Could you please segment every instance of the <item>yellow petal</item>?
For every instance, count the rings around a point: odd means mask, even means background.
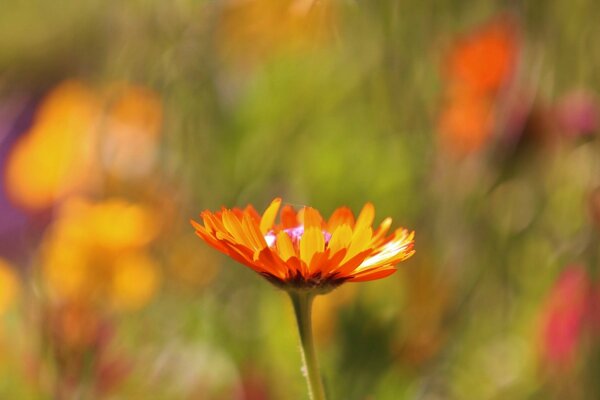
[[[355,232],[360,231],[372,225],[374,219],[375,213],[374,207],[372,203],[366,203],[360,213],[358,217],[354,228]]]
[[[333,254],[342,249],[347,248],[351,240],[353,232],[350,226],[346,224],[342,224],[337,227],[333,233],[331,238],[328,244],[328,248],[331,249],[332,253]]]
[[[251,244],[253,249],[258,250],[262,250],[267,246],[264,237],[261,233],[256,225],[256,222],[246,213],[243,218],[242,225],[243,229]]]
[[[300,256],[301,260],[305,262],[308,266],[314,254],[324,251],[324,237],[323,233],[321,229],[316,227],[305,228],[304,234],[300,240]]]
[[[267,208],[263,214],[260,223],[260,230],[264,236],[272,227],[274,223],[279,209],[281,204],[281,198],[275,198]]]
[[[380,224],[380,226],[376,232],[372,239],[372,244],[376,244],[384,239],[385,235],[388,231],[391,226],[392,222],[392,218],[388,217]]]
[[[236,215],[232,212],[228,210],[224,210],[222,214],[222,220],[223,224],[226,229],[237,242],[241,244],[247,244],[247,240],[246,240],[242,225],[240,221]]]
[[[355,255],[367,249],[370,245],[372,234],[372,230],[369,226],[368,228],[357,231],[355,229],[352,239],[352,241],[348,249],[348,251],[343,261],[346,261],[350,259]]]
[[[278,233],[276,242],[277,250],[282,260],[286,261],[290,258],[297,255],[292,242],[288,234],[283,231]]]

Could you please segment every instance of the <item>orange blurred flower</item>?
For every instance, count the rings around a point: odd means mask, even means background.
[[[20,138],[6,161],[5,178],[7,193],[16,204],[31,210],[39,210],[50,206],[58,200],[89,183],[90,179],[90,166],[93,155],[93,136],[99,120],[101,110],[99,101],[94,92],[79,81],[67,81],[55,87],[46,97],[37,112],[32,126],[28,132]]]
[[[104,167],[111,173],[125,177],[137,177],[149,173],[154,165],[158,155],[158,141],[163,119],[163,109],[161,99],[154,91],[142,86],[126,85],[117,89],[117,95],[108,110],[106,123],[102,138],[102,145],[100,156]]]
[[[446,60],[445,71],[449,82],[454,85],[464,86],[469,90],[479,93],[492,93],[500,89],[510,77],[514,70],[519,48],[517,27],[513,19],[504,15],[495,18],[459,39],[452,48]]]
[[[262,59],[275,53],[298,50],[306,48],[311,44],[321,42],[329,36],[328,27],[329,22],[333,17],[333,6],[330,0],[236,0],[228,2],[222,13],[217,33],[220,41],[220,49],[226,58],[233,58],[240,61],[246,65],[250,62]]]
[[[155,217],[150,210],[140,205],[129,203],[119,199],[110,199],[96,204],[83,199],[71,199],[62,208],[56,220],[49,230],[44,244],[42,257],[44,277],[51,295],[57,299],[103,305],[107,304],[118,309],[135,309],[144,305],[150,300],[157,288],[158,282],[158,267],[145,248],[159,232]]]
[[[438,124],[438,128],[441,135],[441,139],[443,146],[456,154],[468,154],[473,152],[482,147],[488,139],[492,132],[494,120],[494,110],[493,105],[488,99],[472,96],[461,96],[453,99],[442,111]]]
[[[367,202],[356,220],[349,208],[343,207],[337,209],[326,222],[317,210],[306,206],[298,213],[289,205],[283,206],[279,225],[274,223],[281,204],[281,198],[275,198],[261,217],[251,205],[242,210],[237,208],[227,209],[214,213],[207,210],[201,213],[205,225],[192,221],[198,235],[213,247],[252,269],[283,289],[311,289],[321,293],[327,292],[347,281],[367,281],[383,278],[395,272],[394,264],[402,262],[414,254],[413,245],[414,232],[401,228],[386,236],[391,224],[391,218],[386,218],[374,232],[371,226],[374,218],[374,206]]]
[[[438,126],[443,147],[455,155],[462,156],[474,153],[485,145],[494,131],[500,89],[507,85],[516,69],[520,46],[516,21],[505,14],[495,18],[458,39],[445,59],[444,71],[445,83],[444,104],[440,116]]]

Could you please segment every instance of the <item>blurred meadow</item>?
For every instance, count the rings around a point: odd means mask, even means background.
[[[3,0],[0,21],[0,399],[201,399],[268,400],[307,399],[292,308],[285,294],[247,268],[218,253],[196,237],[189,221],[204,210],[253,204],[260,212],[277,196],[296,207],[312,205],[327,215],[344,204],[357,213],[368,200],[377,208],[376,224],[386,216],[416,232],[416,254],[387,279],[360,284],[348,283],[315,301],[314,329],[328,398],[353,400],[442,399],[600,399],[600,197],[600,5],[592,0],[505,1],[209,0],[64,2]]]

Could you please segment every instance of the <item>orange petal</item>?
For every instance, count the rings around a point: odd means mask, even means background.
[[[258,261],[262,264],[262,267],[275,277],[282,279],[282,280],[286,278],[287,270],[287,265],[280,259],[278,255],[268,248],[266,248],[259,252],[257,257]]]
[[[281,209],[281,224],[283,229],[293,228],[299,225],[299,222],[297,218],[297,214],[293,207],[287,204]]]
[[[328,259],[326,264],[322,266],[321,271],[323,275],[330,275],[331,273],[339,268],[342,261],[346,254],[346,249],[342,249],[336,252],[332,252],[329,248],[328,250],[334,255]]]
[[[240,221],[243,217],[244,213],[245,212],[240,209],[241,208],[235,207],[230,210]]]
[[[305,277],[308,276],[306,265],[296,256],[293,256],[285,262],[288,269],[287,271],[288,279],[293,279],[296,275],[300,275]]]
[[[373,272],[366,273],[362,275],[359,275],[348,280],[348,281],[353,282],[360,282],[374,280],[384,278],[396,272],[396,268],[391,268],[387,269],[380,269]]]
[[[338,274],[342,277],[346,277],[352,275],[356,268],[370,255],[372,250],[368,249],[353,256],[353,257],[346,261],[347,255],[345,257],[341,266],[337,270],[331,271]]]
[[[347,207],[341,207],[336,209],[330,217],[327,224],[327,231],[332,233],[336,230],[338,226],[345,224],[353,228],[355,221],[354,216],[351,210]]]
[[[317,227],[321,232],[323,224],[323,220],[319,212],[315,209],[307,206],[304,210],[304,226],[305,230],[311,227]]]
[[[190,222],[193,227],[197,230],[202,229],[204,229],[204,226],[203,226],[199,223],[192,219],[191,218]]]
[[[222,213],[214,214],[208,211],[203,211],[201,214],[205,225],[209,231],[216,232],[228,232],[223,225],[221,217],[222,217]]]
[[[374,234],[371,242],[373,246],[375,246],[382,242],[392,223],[392,219],[389,217],[384,219],[377,230],[376,230]]]
[[[248,215],[254,220],[259,221],[261,220],[261,216],[252,205],[248,205],[244,210],[244,214]]]
[[[224,246],[221,243],[221,242],[217,240],[205,231],[203,230],[196,230],[196,234],[208,244],[219,251],[223,253],[228,255],[229,253],[228,249]]]
[[[327,249],[323,252],[315,253],[311,260],[309,268],[311,274],[319,274],[323,272],[327,265],[329,258],[330,250]]]
[[[253,259],[253,252],[249,249],[244,246],[232,243],[225,241],[220,241],[219,244],[225,248],[224,253],[238,262],[260,273],[265,272],[263,268],[255,263]],[[200,234],[199,231],[196,233]]]

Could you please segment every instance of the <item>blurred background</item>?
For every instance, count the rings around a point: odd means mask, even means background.
[[[286,296],[251,271],[215,252],[195,236],[189,222],[203,210],[252,204],[262,211],[276,195],[295,206],[312,205],[326,214],[345,204],[357,212],[367,200],[375,204],[378,222],[389,215],[397,226],[416,230],[416,255],[387,280],[347,285],[315,301],[315,328],[322,372],[331,399],[600,399],[600,277],[600,174],[600,45],[599,5],[594,0],[502,1],[285,0],[70,2],[4,0],[0,20],[0,395],[1,399],[227,399],[252,400],[307,399],[291,306]]]

